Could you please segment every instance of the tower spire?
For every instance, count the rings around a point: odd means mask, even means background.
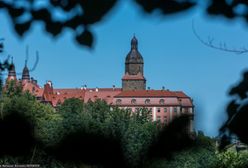
[[[132,39],[131,42],[131,49],[137,49],[138,47],[138,41],[135,36],[135,34],[134,34]]]
[[[135,34],[131,40],[131,49],[127,55],[126,57],[125,64],[125,73],[122,79],[122,89],[125,90],[145,90],[146,86],[146,79],[145,79],[143,71],[144,67],[144,61],[142,55],[139,53],[138,48],[138,41],[136,37],[135,38]]]
[[[25,61],[25,65],[23,69],[22,76],[22,81],[27,81],[25,80],[29,81],[30,79],[29,70],[27,66],[27,58]]]
[[[22,74],[22,82],[25,82],[30,80],[29,70],[27,66],[27,64],[29,56],[29,47],[27,44],[26,49],[26,56],[25,63]]]
[[[15,66],[13,62],[13,55],[11,58],[11,64],[9,66],[8,72],[8,76],[7,80],[16,80],[16,75]]]
[[[11,56],[11,64],[13,64],[13,56]]]

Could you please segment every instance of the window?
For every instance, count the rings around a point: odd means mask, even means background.
[[[159,104],[164,104],[165,103],[164,99],[160,99],[159,102]]]
[[[131,102],[131,104],[136,104],[136,99],[132,99]]]
[[[164,108],[164,112],[167,112],[167,108]]]
[[[160,112],[160,108],[157,108],[157,112]]]
[[[118,105],[121,104],[122,100],[121,99],[117,99],[116,101],[116,105],[117,103]]]
[[[150,104],[150,99],[146,99],[145,102],[145,104]]]
[[[177,108],[175,106],[174,108],[174,112],[177,112]]]
[[[161,116],[157,116],[157,121],[161,121]]]
[[[164,116],[164,124],[167,124],[167,116]]]
[[[189,109],[188,111],[188,108],[185,108],[184,112],[187,113],[188,113]]]
[[[152,112],[152,108],[149,108],[149,111]]]

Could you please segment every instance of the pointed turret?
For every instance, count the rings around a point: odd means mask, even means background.
[[[24,80],[29,81],[30,81],[29,68],[28,70],[27,64],[27,60],[25,60],[25,65],[23,69],[22,76],[22,81],[26,81]]]
[[[7,80],[9,81],[10,80],[16,80],[16,75],[15,66],[13,62],[13,56],[11,59],[11,64],[9,65],[8,72],[8,76]]]

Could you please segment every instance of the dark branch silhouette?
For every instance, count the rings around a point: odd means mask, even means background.
[[[37,5],[37,1],[28,0],[22,5],[15,3],[15,1],[10,1],[2,0],[0,3],[0,9],[6,9],[10,17],[16,32],[22,38],[28,30],[29,31],[33,23],[37,21],[43,22],[45,26],[44,31],[55,37],[62,34],[64,29],[68,28],[72,30],[74,34],[74,38],[77,43],[83,46],[92,47],[94,43],[94,35],[91,30],[91,27],[96,23],[102,21],[105,17],[117,4],[118,0],[89,0],[91,1],[79,0],[72,1],[68,0],[47,0],[45,5],[41,6]],[[188,11],[200,5],[197,0],[158,0],[154,1],[146,0],[133,0],[135,4],[141,7],[145,13],[151,14],[155,11],[159,10],[161,15],[172,15]],[[247,8],[248,4],[247,0],[231,0],[227,2],[226,0],[208,0],[207,7],[204,9],[208,15],[215,16],[222,16],[229,19],[242,18],[248,22],[248,10],[238,10],[237,8],[241,6]],[[212,44],[211,40],[205,43],[210,47],[236,53],[244,53],[243,49],[227,49],[224,44],[220,44],[224,46],[216,46]],[[59,12],[62,17],[57,19],[54,15],[54,12]],[[31,17],[23,17],[28,14]]]
[[[204,40],[197,32],[194,25],[194,21],[192,21],[192,30],[197,39],[204,45],[208,47],[222,51],[229,52],[237,54],[243,54],[248,52],[248,49],[244,47],[237,49],[233,48],[232,50],[231,48],[227,46],[225,42],[219,42],[219,45],[218,45],[214,42],[214,38],[209,36],[207,40]]]

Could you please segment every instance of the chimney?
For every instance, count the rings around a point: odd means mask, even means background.
[[[53,94],[53,89],[51,81],[48,81],[44,86],[44,93],[42,94]]]
[[[113,85],[113,90],[115,90],[115,85]]]
[[[48,82],[47,80],[47,84],[52,88],[53,87],[52,83],[53,82],[49,80]]]
[[[98,88],[97,86],[95,90],[97,93],[99,89]]]
[[[162,91],[166,90],[165,89],[164,85],[163,87],[162,85]]]
[[[148,87],[148,90],[150,90],[150,87]]]

